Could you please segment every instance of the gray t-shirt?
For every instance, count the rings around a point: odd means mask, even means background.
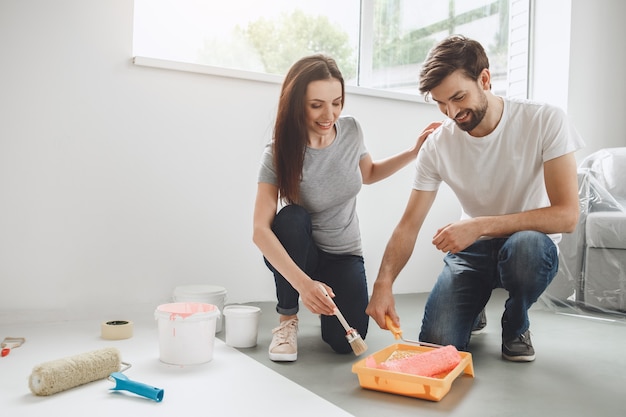
[[[358,217],[356,213],[356,197],[362,186],[362,180],[359,164],[360,160],[367,154],[362,131],[355,118],[348,116],[341,116],[336,123],[337,135],[331,146],[321,149],[306,148],[300,190],[300,204],[310,213],[312,220],[313,237],[319,248],[329,253],[362,255],[362,250]],[[263,153],[258,178],[259,182],[277,185],[276,173],[274,168],[271,143],[267,144]]]

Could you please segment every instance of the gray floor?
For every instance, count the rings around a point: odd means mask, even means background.
[[[345,355],[335,354],[320,340],[318,318],[307,311],[300,312],[299,350],[297,361],[292,363],[275,363],[268,359],[267,351],[271,338],[271,330],[278,320],[273,303],[249,303],[261,307],[263,311],[257,347],[240,350],[254,359],[356,416],[362,417],[399,416],[552,416],[626,416],[626,325],[624,321],[599,320],[555,313],[538,303],[530,312],[532,338],[537,357],[533,363],[513,363],[500,359],[500,318],[506,293],[496,289],[486,309],[488,320],[486,332],[473,337],[470,348],[476,377],[461,376],[455,380],[449,393],[439,402],[434,402],[364,389],[360,387],[356,373],[352,373],[352,364],[360,359],[351,354]],[[396,295],[397,309],[402,319],[404,338],[417,338],[426,294]],[[372,320],[366,341],[369,350],[364,355],[376,352],[396,342],[390,332],[379,329]],[[285,410],[275,415],[297,415],[297,410]],[[224,331],[217,336],[224,339]]]

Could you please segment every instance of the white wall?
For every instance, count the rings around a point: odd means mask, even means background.
[[[626,80],[624,73],[626,66],[626,25],[623,20],[626,15],[626,3],[622,0],[572,0],[572,23],[569,77],[569,88],[568,109],[571,116],[576,122],[580,132],[587,141],[587,146],[582,155],[587,155],[601,148],[626,146],[626,101],[623,97],[626,92]]]
[[[270,133],[280,85],[134,66],[132,62],[132,0],[0,0],[0,115],[0,322],[111,315],[135,311],[152,311],[157,304],[168,301],[174,286],[201,281],[227,287],[229,303],[273,299],[273,281],[251,239],[251,221],[258,163],[262,148]],[[426,123],[442,118],[434,106],[351,94],[347,98],[345,113],[358,116],[366,133],[366,142],[374,157],[383,157],[407,147]],[[386,241],[405,207],[413,170],[409,167],[380,184],[365,187],[358,201],[369,282],[373,283]],[[598,125],[622,124],[610,127],[623,138],[623,79],[617,87],[587,75],[597,71],[597,65],[573,47],[570,84],[583,78],[593,88],[606,90],[602,101],[570,89],[568,102],[582,133],[594,133]],[[416,252],[395,287],[397,293],[428,291],[440,270],[442,257],[429,243],[436,228],[459,217],[459,206],[447,188],[443,188],[419,239]],[[616,23],[620,13],[597,10],[581,0],[573,1],[573,38],[585,45],[586,33],[597,42],[614,33],[602,18]],[[595,59],[617,71],[624,66],[624,48],[610,53],[606,48]],[[620,0],[605,1],[614,9],[625,10]],[[604,136],[594,135],[594,147],[603,147]],[[589,14],[599,18],[590,27]]]

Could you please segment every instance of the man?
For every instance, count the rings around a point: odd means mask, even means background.
[[[473,40],[455,34],[443,40],[430,51],[420,75],[420,92],[433,100],[448,118],[425,142],[417,157],[414,184],[405,211],[386,247],[367,313],[385,330],[385,314],[398,324],[392,289],[392,284],[410,257],[419,231],[442,182],[448,184],[460,201],[463,211],[461,219],[438,230],[431,242],[445,254],[444,267],[426,303],[420,336],[421,341],[445,345],[451,344],[461,350],[467,350],[473,327],[495,288],[504,288],[509,294],[502,317],[502,355],[506,360],[525,362],[534,360],[535,354],[530,337],[528,310],[550,283],[558,269],[558,242],[563,232],[573,232],[579,216],[575,152],[584,144],[570,124],[564,112],[550,105],[499,97],[492,93],[488,59],[482,46]]]

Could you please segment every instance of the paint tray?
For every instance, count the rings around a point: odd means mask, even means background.
[[[471,353],[459,351],[462,360],[451,372],[434,377],[427,377],[367,367],[365,358],[353,364],[352,371],[358,375],[359,382],[362,388],[391,393],[433,401],[440,401],[449,391],[454,380],[462,373],[474,378],[473,363]],[[408,351],[426,352],[435,348],[418,345],[400,344],[394,344],[371,355],[375,360],[377,364],[386,361],[392,354]]]

